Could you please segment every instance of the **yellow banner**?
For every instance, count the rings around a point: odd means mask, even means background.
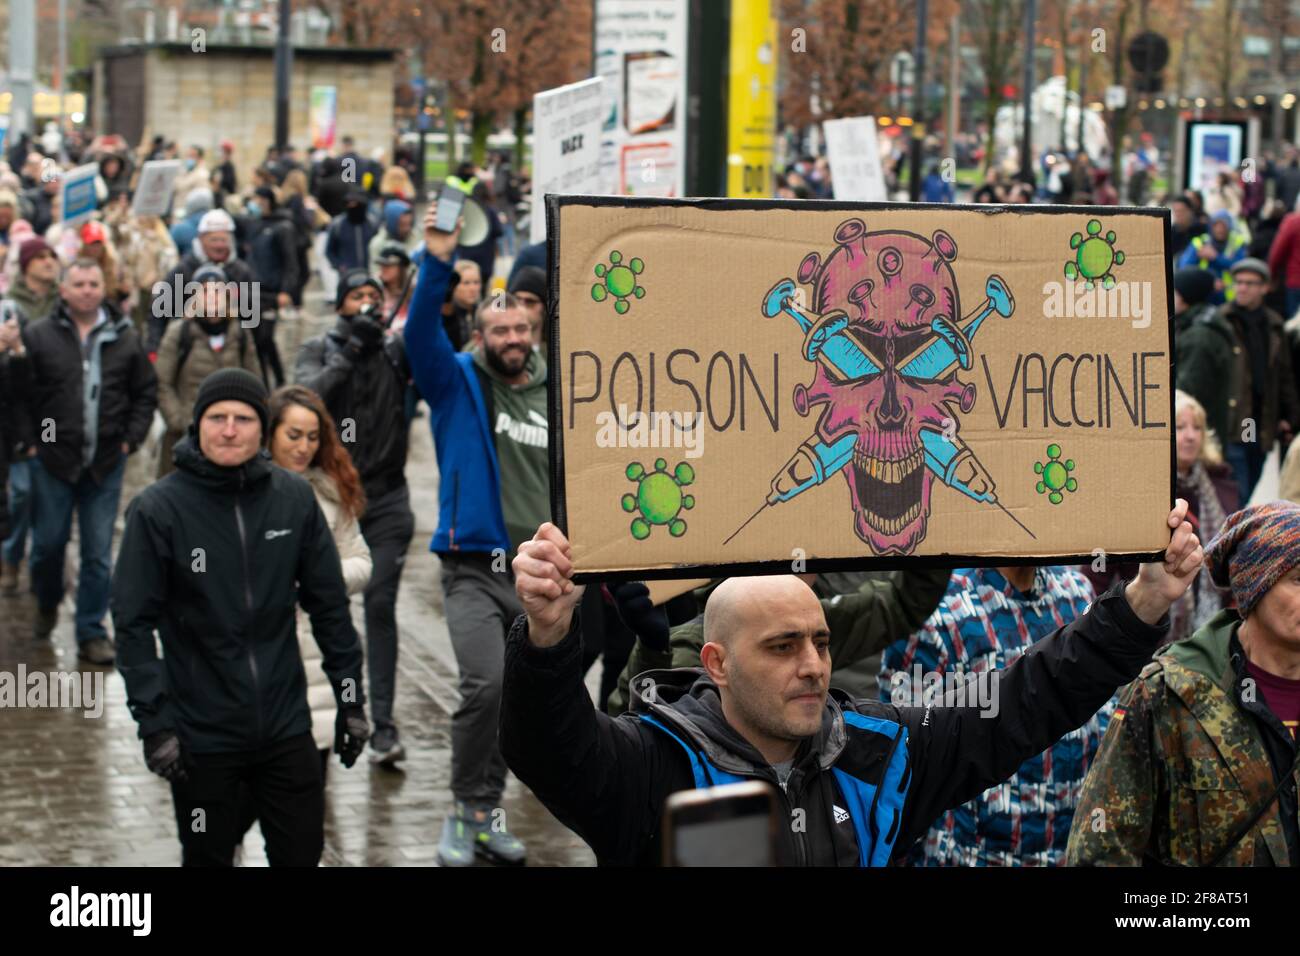
[[[776,103],[775,21],[771,15],[770,0],[731,0],[730,69],[728,92],[727,196],[744,198],[771,198],[774,194],[775,123]]]

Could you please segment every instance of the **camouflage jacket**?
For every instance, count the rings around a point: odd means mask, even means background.
[[[1067,865],[1141,865],[1206,866],[1214,859],[1272,792],[1277,783],[1261,729],[1239,696],[1231,649],[1240,619],[1235,610],[1224,610],[1189,637],[1166,647],[1123,692],[1098,755],[1085,782],[1068,841]],[[1278,802],[1224,859],[1224,865],[1294,866]],[[1295,814],[1295,800],[1287,800],[1291,813]]]

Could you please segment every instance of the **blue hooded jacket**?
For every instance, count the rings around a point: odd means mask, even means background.
[[[397,238],[399,219],[403,214],[411,211],[411,206],[403,200],[387,200],[384,206],[384,223],[387,234],[391,237]]]
[[[430,423],[441,477],[439,491],[439,522],[429,550],[436,552],[491,552],[498,548],[508,553],[512,550],[501,505],[499,466],[484,399],[471,354],[455,351],[444,329],[441,313],[452,266],[432,255],[420,256],[418,280],[403,331],[407,356],[416,385],[430,408]]]

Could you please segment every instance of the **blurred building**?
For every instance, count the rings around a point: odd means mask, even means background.
[[[190,26],[176,41],[134,43],[102,49],[95,63],[92,108],[95,129],[121,134],[133,147],[160,135],[183,146],[195,144],[214,152],[222,139],[232,139],[238,146],[236,163],[243,182],[274,142],[274,46],[263,43],[238,44],[218,42],[219,33],[203,34],[202,50]],[[290,142],[301,150],[311,148],[312,88],[322,87],[334,89],[336,136],[351,134],[362,154],[376,147],[391,150],[394,103],[394,51],[383,49],[352,49],[341,47],[295,46],[293,56],[290,98]]]

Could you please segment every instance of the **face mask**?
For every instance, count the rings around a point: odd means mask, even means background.
[[[188,171],[192,171],[196,165],[196,160],[192,158],[187,158],[184,162],[185,169]]]
[[[249,215],[255,217],[260,217],[262,212],[260,204],[254,201],[250,201],[246,203],[246,210]]]
[[[207,335],[212,336],[224,334],[228,328],[229,319],[217,319],[199,318],[197,321],[199,325]]]
[[[364,206],[349,206],[346,211],[347,217],[350,222],[359,223],[365,220],[366,211]]]

